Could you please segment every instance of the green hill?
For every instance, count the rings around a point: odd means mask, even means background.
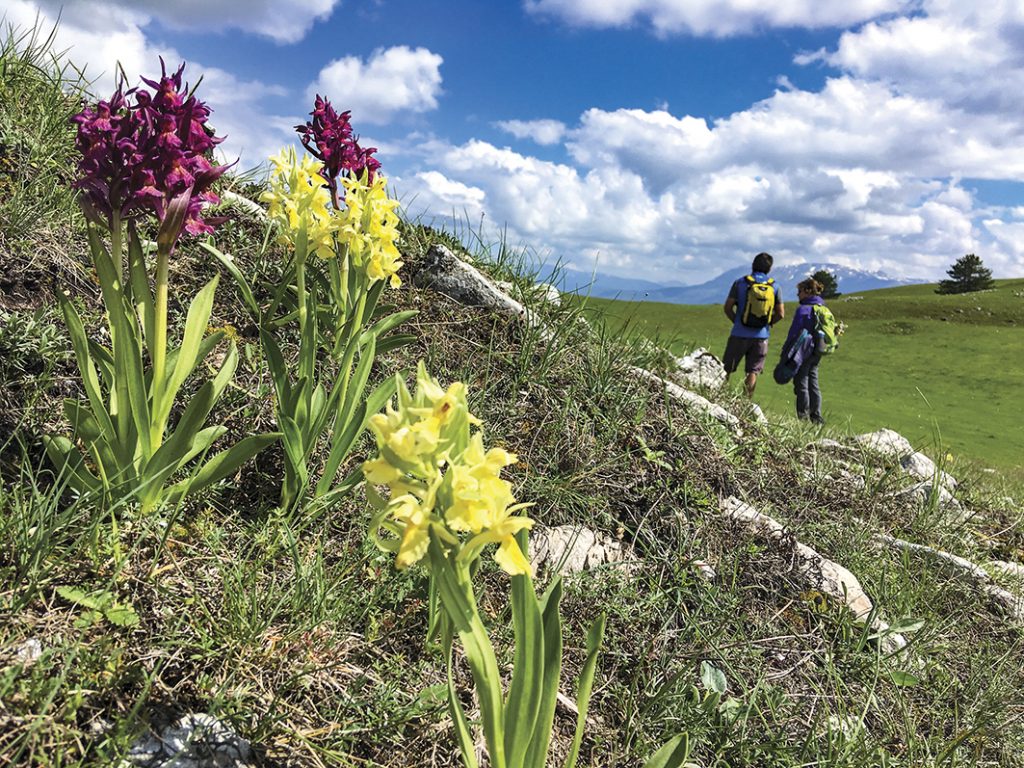
[[[825,415],[830,425],[858,433],[889,426],[936,453],[951,453],[957,460],[1002,470],[1019,481],[1024,478],[1024,435],[1007,416],[1016,411],[1018,390],[1024,374],[1024,279],[998,280],[994,289],[977,293],[954,295],[936,295],[933,285],[914,285],[841,296],[829,303],[837,318],[848,326],[839,351],[820,366]],[[658,341],[678,355],[701,345],[721,356],[730,326],[719,306],[689,306],[590,299],[586,303],[588,313],[604,316],[611,327],[622,330],[628,328]],[[776,385],[768,375],[760,380],[754,399],[771,413],[789,413],[793,408],[791,387]],[[788,325],[785,320],[777,329],[769,354],[769,365],[774,364]],[[795,307],[791,297],[785,296],[791,316]]]

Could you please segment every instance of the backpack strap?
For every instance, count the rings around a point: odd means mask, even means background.
[[[744,279],[750,284],[757,284],[759,281],[756,280],[753,275],[747,275]],[[769,285],[773,285],[775,281],[774,278],[769,278],[762,283]]]

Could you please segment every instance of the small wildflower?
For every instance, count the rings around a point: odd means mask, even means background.
[[[377,152],[376,148],[361,148],[354,134],[350,121],[351,111],[344,111],[339,115],[328,100],[317,94],[311,115],[313,120],[295,127],[307,151],[322,162],[321,175],[325,180],[335,205],[339,207],[337,179],[344,173],[356,179],[366,174],[368,183],[372,183],[376,172],[380,167],[380,162],[371,156]]]
[[[330,196],[325,188],[316,163],[305,155],[299,160],[293,147],[286,147],[277,155],[270,158],[272,169],[268,188],[261,196],[261,200],[268,204],[268,215],[278,226],[278,237],[280,244],[294,247],[301,239],[305,240],[307,251],[325,259],[336,256],[334,235],[340,222],[330,205]]]
[[[388,279],[392,288],[402,285],[397,273],[402,264],[396,242],[399,236],[397,227],[399,220],[395,211],[399,202],[388,197],[386,189],[386,179],[379,174],[371,182],[365,174],[361,178],[347,177],[342,180],[345,190],[345,208],[342,212],[338,238],[346,245],[353,265],[364,270],[371,283],[380,280]]]
[[[181,84],[185,63],[169,75],[161,59],[162,74],[159,80],[142,79],[154,90],[153,94],[143,88],[125,90],[122,79],[110,99],[86,107],[71,119],[77,126],[76,146],[83,156],[78,164],[79,177],[74,186],[82,192],[82,204],[90,218],[112,228],[117,220],[131,219],[152,211],[161,222],[171,222],[175,230],[165,236],[172,245],[182,231],[192,235],[211,233],[223,219],[201,217],[204,206],[220,201],[210,188],[229,166],[214,166],[206,156],[223,139],[212,135],[206,125],[210,110]]]
[[[367,494],[378,510],[374,525],[400,536],[396,563],[403,568],[424,558],[430,530],[457,549],[459,560],[473,561],[484,547],[496,543],[495,561],[510,575],[531,573],[530,566],[514,535],[534,525],[531,519],[515,513],[531,505],[515,503],[511,483],[500,478],[501,470],[516,462],[516,456],[500,448],[486,449],[480,431],[470,434],[471,427],[480,423],[469,411],[465,386],[458,381],[445,390],[429,375],[421,362],[418,368],[416,394],[410,394],[402,381],[398,380],[396,403],[370,418],[370,427],[376,439],[379,455],[363,463],[364,476],[370,484],[388,486],[392,501],[386,502],[373,491]],[[470,534],[467,542],[460,541],[458,534]]]

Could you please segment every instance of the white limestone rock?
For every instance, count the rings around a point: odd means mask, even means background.
[[[739,419],[719,405],[712,402],[700,395],[690,391],[670,381],[665,380],[653,373],[644,369],[636,367],[630,367],[631,371],[640,377],[664,386],[670,397],[716,419],[735,432],[739,430],[740,426]]]
[[[863,623],[871,619],[870,628],[880,635],[883,648],[889,653],[903,648],[908,644],[902,635],[889,631],[889,625],[880,619],[877,613],[872,618],[873,604],[855,575],[841,565],[823,556],[810,547],[790,537],[782,524],[736,497],[728,497],[722,501],[721,510],[726,517],[740,523],[751,533],[776,546],[790,548],[799,556],[798,573],[809,587],[846,606],[856,621]]]
[[[703,347],[699,347],[683,357],[675,357],[675,377],[679,379],[682,384],[687,386],[702,387],[713,390],[720,388],[725,383],[726,373],[722,361]]]
[[[415,285],[432,289],[466,305],[484,307],[519,317],[526,317],[525,307],[499,288],[491,279],[469,264],[459,258],[444,245],[434,244],[428,251],[412,278]]]
[[[903,469],[912,476],[923,481],[930,481],[937,477],[943,487],[950,491],[955,490],[958,483],[954,477],[944,471],[940,471],[934,461],[921,452],[916,451],[901,458],[900,462]]]
[[[859,435],[853,438],[856,443],[885,456],[899,460],[915,451],[907,439],[892,429],[882,429],[875,432]]]
[[[635,559],[631,551],[621,542],[613,538],[593,531],[583,526],[564,525],[553,527],[536,526],[532,529],[529,541],[529,559],[536,568],[556,569],[563,574],[574,573],[603,566],[627,563]]]
[[[158,733],[147,733],[132,746],[122,768],[141,766],[145,768],[249,768],[252,751],[249,742],[213,716],[201,713],[183,715],[177,722]]]

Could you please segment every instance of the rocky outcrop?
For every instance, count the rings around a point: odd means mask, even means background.
[[[218,719],[208,714],[188,714],[158,733],[148,733],[133,745],[121,768],[133,768],[137,766],[145,768],[246,768],[250,767],[251,751],[250,744]]]
[[[432,289],[468,306],[480,306],[506,314],[526,319],[527,312],[523,305],[506,294],[492,280],[477,269],[456,256],[453,252],[443,245],[437,244],[430,247],[423,259],[418,262],[416,271],[412,274],[412,282],[419,287]]]
[[[782,524],[736,497],[728,497],[721,502],[721,510],[725,517],[738,523],[750,533],[773,546],[789,549],[797,556],[796,568],[799,575],[807,586],[846,606],[856,621],[863,623],[870,621],[870,628],[879,635],[884,648],[890,652],[907,646],[904,636],[890,631],[888,624],[881,620],[871,601],[856,576],[843,566],[825,557],[790,535]]]
[[[991,599],[1003,610],[1017,621],[1024,621],[1024,599],[1021,598],[994,584],[988,572],[976,564],[962,557],[924,545],[914,543],[885,534],[880,533],[875,536],[876,543],[907,552],[921,554],[949,565],[962,576],[973,582],[976,588]]]
[[[653,373],[644,369],[631,366],[630,370],[639,377],[663,386],[670,397],[680,403],[692,409],[718,420],[731,430],[738,431],[740,427],[740,422],[738,418],[723,408],[700,395],[690,391],[670,381],[665,380]]]
[[[718,389],[725,384],[726,374],[722,361],[703,347],[699,347],[683,357],[674,357],[675,369],[672,376],[685,386],[700,387],[712,390]]]
[[[556,570],[560,573],[574,573],[603,566],[635,562],[636,558],[622,542],[591,530],[583,526],[564,525],[553,527],[536,526],[531,532],[529,543],[529,558],[536,568]]]

